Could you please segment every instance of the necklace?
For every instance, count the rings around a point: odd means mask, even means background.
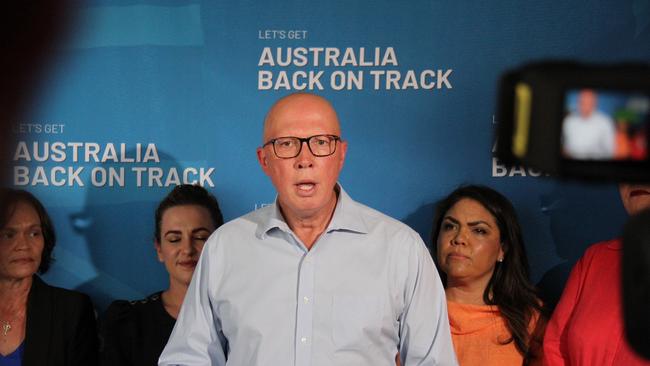
[[[2,320],[2,328],[3,336],[7,336],[8,333],[12,328],[11,324],[7,321]]]

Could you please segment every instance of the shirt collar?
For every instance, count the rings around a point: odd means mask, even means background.
[[[368,228],[364,219],[361,211],[358,206],[358,203],[351,199],[349,195],[344,190],[338,182],[335,188],[339,194],[333,216],[325,232],[340,231],[350,231],[364,234],[368,233]],[[278,229],[287,232],[292,232],[285,220],[279,208],[277,195],[273,204],[260,210],[264,210],[256,231],[256,236],[262,240],[270,230]]]

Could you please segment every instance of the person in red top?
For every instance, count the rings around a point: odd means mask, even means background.
[[[621,239],[616,239],[595,244],[589,248],[573,268],[559,302],[547,326],[543,344],[545,364],[550,366],[563,365],[624,365],[629,366],[650,365],[650,361],[640,358],[629,346],[624,337],[621,288]],[[627,212],[632,215],[650,207],[650,185],[639,185],[621,184],[620,191],[623,204]]]

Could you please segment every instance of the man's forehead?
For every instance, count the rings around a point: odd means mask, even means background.
[[[264,125],[264,138],[267,139],[273,134],[282,133],[286,134],[297,133],[317,134],[321,133],[340,134],[340,128],[336,112],[329,102],[318,95],[306,94],[294,94],[281,99],[273,105],[266,117]]]

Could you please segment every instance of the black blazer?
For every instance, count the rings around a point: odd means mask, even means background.
[[[95,316],[92,304],[88,296],[78,292],[50,286],[44,282],[35,274],[28,298],[26,318],[26,329],[22,366],[92,366],[98,364],[98,342]]]

